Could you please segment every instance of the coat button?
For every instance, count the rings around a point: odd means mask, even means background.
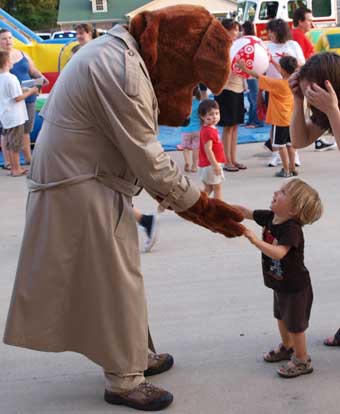
[[[129,57],[130,56],[134,56],[134,52],[130,50],[128,52]]]

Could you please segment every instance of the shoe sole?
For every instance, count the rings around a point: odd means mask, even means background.
[[[279,371],[277,371],[277,372],[280,377],[287,378],[293,378],[303,375],[309,374],[313,372],[313,368],[309,368],[311,369],[304,371],[306,372],[302,372],[295,374],[291,375],[287,374],[284,374]]]
[[[139,404],[135,402],[130,401],[116,394],[114,394],[105,390],[104,399],[107,403],[115,405],[122,405],[130,407],[138,410],[145,411],[155,411],[162,410],[169,406],[173,402],[173,398],[172,394],[168,394],[168,396],[162,400],[151,402],[147,405]]]
[[[331,146],[331,147],[316,149],[314,150],[317,152],[324,152],[330,150],[334,150],[338,147],[334,146]]]

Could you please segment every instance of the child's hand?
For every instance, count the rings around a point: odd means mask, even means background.
[[[246,68],[245,62],[244,59],[241,59],[236,62],[236,67],[241,70],[244,70],[242,69]]]
[[[213,170],[215,175],[220,176],[218,175],[222,175],[222,168],[220,164],[217,164],[213,166]]]
[[[255,241],[258,240],[258,239],[255,233],[251,230],[247,228],[246,229],[244,233],[244,235],[253,245]]]
[[[39,89],[35,86],[33,87],[28,89],[30,95],[38,94],[39,93]]]

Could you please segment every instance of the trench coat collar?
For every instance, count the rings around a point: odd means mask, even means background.
[[[111,29],[107,32],[110,35],[119,38],[124,41],[128,48],[138,53],[139,55],[139,48],[137,42],[132,35],[128,32],[127,28],[122,25],[117,24]]]

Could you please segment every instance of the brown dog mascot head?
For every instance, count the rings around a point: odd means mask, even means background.
[[[229,56],[231,41],[223,25],[203,7],[186,5],[169,7],[151,12],[146,11],[134,17],[130,24],[129,31],[139,44],[141,56],[145,62],[150,74],[157,98],[160,111],[159,118],[159,123],[164,125],[181,126],[190,115],[192,102],[192,93],[195,86],[199,83],[203,83],[216,94],[221,91],[228,78],[230,65]]]

